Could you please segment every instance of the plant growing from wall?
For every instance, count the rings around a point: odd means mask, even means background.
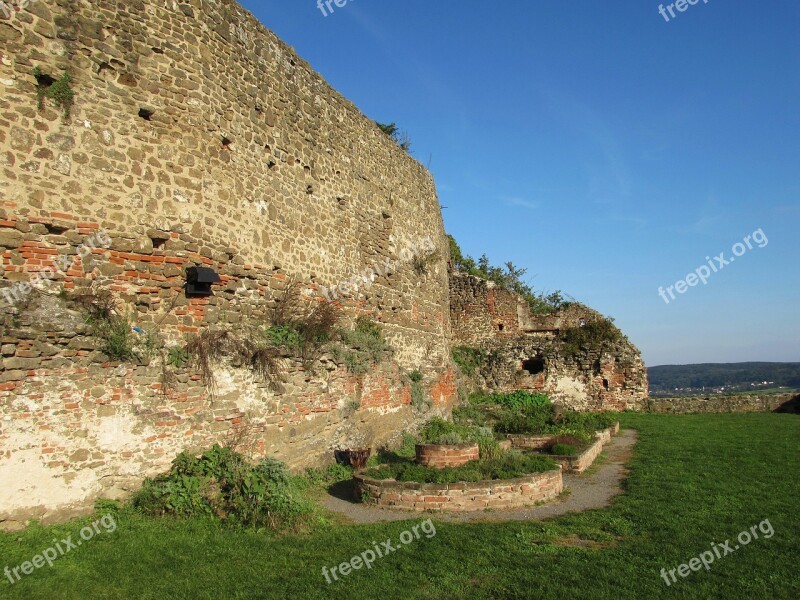
[[[101,340],[100,350],[113,360],[128,361],[135,360],[139,361],[152,357],[158,346],[158,341],[155,334],[134,326],[128,314],[116,314],[114,295],[108,290],[102,289],[97,291],[89,291],[73,295],[69,299],[80,306],[84,311],[86,323],[90,326],[93,335]]]
[[[415,254],[412,259],[412,267],[415,273],[420,276],[427,275],[432,266],[433,266],[440,260],[441,256],[440,252],[437,250],[433,250],[423,255]]]
[[[248,335],[238,335],[227,329],[212,329],[208,328],[187,343],[184,349],[191,358],[191,364],[200,371],[202,379],[212,396],[216,393],[216,382],[212,365],[228,355],[234,364],[244,366],[253,371],[261,380],[266,382],[273,388],[277,387],[282,379],[282,370],[276,349]]]
[[[342,344],[335,346],[332,350],[334,358],[343,361],[348,371],[357,375],[364,375],[370,367],[376,365],[391,354],[391,347],[384,338],[382,328],[375,320],[368,316],[363,315],[358,317],[353,330],[339,330],[339,338]]]
[[[474,376],[486,362],[486,352],[478,348],[474,348],[465,346],[456,346],[451,349],[451,353],[453,360],[465,376]]]
[[[75,92],[71,89],[71,75],[65,71],[57,81],[42,72],[40,66],[35,66],[33,73],[37,83],[37,98],[39,111],[44,108],[44,101],[45,97],[49,98],[52,102],[62,110],[62,117],[65,122],[69,119],[72,107],[74,103]]]
[[[375,121],[376,125],[389,137],[393,140],[405,151],[410,153],[411,143],[409,136],[404,132],[400,131],[397,125],[393,122],[389,124],[386,124]]]
[[[290,279],[281,295],[277,298],[271,311],[272,325],[264,332],[269,344],[276,348],[282,348],[291,353],[302,361],[304,369],[313,373],[317,362],[336,333],[336,326],[341,319],[341,310],[337,304],[315,300],[306,300],[302,298],[302,284],[294,279]]]
[[[411,404],[414,410],[419,413],[427,412],[432,406],[432,402],[429,395],[426,392],[423,382],[423,375],[418,369],[408,374],[409,386],[411,398]]]
[[[526,300],[533,314],[550,314],[560,309],[568,307],[572,302],[567,300],[560,290],[548,294],[534,291],[531,286],[522,279],[528,270],[522,268],[518,268],[511,262],[507,262],[503,268],[490,264],[488,257],[484,254],[476,261],[470,256],[463,254],[458,244],[453,236],[448,235],[448,240],[452,265],[455,270],[491,281],[503,288],[519,295]]]
[[[571,328],[562,331],[560,335],[561,351],[566,357],[574,358],[586,351],[598,352],[609,349],[625,338],[610,318],[599,318],[588,322],[583,326]]]

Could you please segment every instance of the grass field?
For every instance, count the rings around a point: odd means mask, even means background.
[[[429,514],[390,524],[362,525],[327,524],[303,535],[279,535],[266,531],[236,530],[207,521],[147,518],[123,511],[116,515],[117,530],[103,533],[12,585],[4,577],[0,585],[1,598],[237,598],[346,599],[483,598],[631,598],[744,598],[800,598],[800,576],[796,570],[800,551],[800,451],[800,416],[775,414],[674,416],[625,414],[622,424],[640,431],[625,494],[609,508],[540,522],[446,524],[434,520],[437,534],[417,540],[329,585],[321,572],[390,538],[396,542],[402,532],[427,519]],[[90,518],[55,527],[32,527],[18,534],[0,534],[0,568],[19,565],[71,533],[74,539]],[[775,535],[757,539],[668,587],[658,572],[675,568],[719,543],[730,540],[768,518]]]

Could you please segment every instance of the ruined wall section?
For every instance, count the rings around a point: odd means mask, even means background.
[[[641,410],[648,395],[647,372],[638,349],[625,338],[601,344],[589,344],[576,348],[564,343],[564,332],[604,318],[600,313],[577,303],[570,304],[552,314],[534,315],[521,297],[483,279],[454,271],[450,276],[451,310],[454,345],[480,348],[487,352],[487,361],[480,371],[478,385],[496,393],[504,393],[522,390],[547,393],[553,400],[577,410]]]

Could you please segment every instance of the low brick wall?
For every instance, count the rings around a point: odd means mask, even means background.
[[[604,444],[599,438],[593,444],[576,456],[569,456],[549,455],[550,458],[561,465],[566,472],[577,473],[581,473],[588,469],[601,452]]]
[[[507,509],[533,505],[556,498],[563,490],[562,469],[555,470],[513,479],[464,483],[440,484],[423,484],[411,482],[399,482],[392,480],[378,480],[356,475],[356,497],[368,503],[386,507],[416,511],[474,511],[488,509]]]
[[[549,445],[556,436],[552,434],[542,435],[512,434],[506,435],[506,441],[510,442],[511,447],[523,450],[543,450]],[[601,439],[604,444],[609,442],[612,436],[618,434],[620,427],[620,423],[616,422],[615,424],[608,428],[595,433],[595,437]]]
[[[514,448],[525,450],[540,450],[545,448],[555,436],[551,434],[547,435],[542,435],[508,434],[507,439]]]
[[[792,393],[787,394],[745,395],[665,398],[650,398],[646,405],[648,412],[659,413],[687,414],[694,413],[732,413],[771,412],[775,411],[785,404],[798,398],[798,394]]]
[[[435,468],[456,467],[461,466],[470,461],[479,459],[479,448],[478,444],[465,443],[466,444],[420,444],[416,445],[416,458],[417,462],[425,466]]]

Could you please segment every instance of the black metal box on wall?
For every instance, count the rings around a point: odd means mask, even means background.
[[[186,282],[185,291],[187,297],[205,297],[213,295],[211,284],[222,281],[218,274],[213,269],[206,267],[189,267],[186,271]]]

